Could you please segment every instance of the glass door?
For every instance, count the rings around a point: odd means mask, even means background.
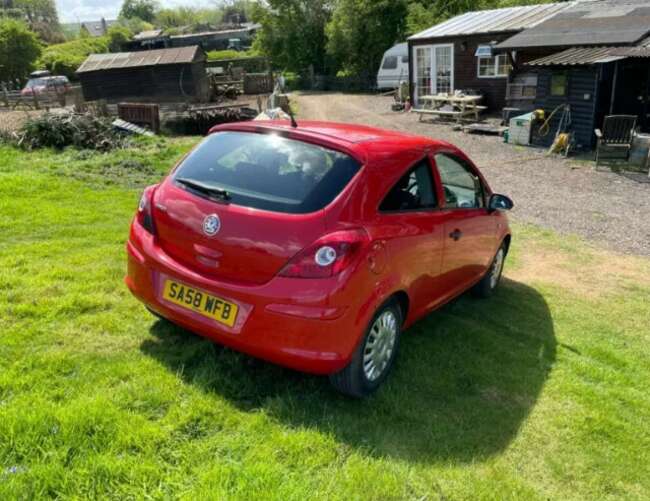
[[[415,84],[414,94],[416,107],[422,105],[421,96],[434,95],[440,93],[452,93],[454,89],[453,82],[453,45],[436,45],[434,46],[422,46],[414,47],[414,66],[415,74],[413,80]]]
[[[425,47],[414,47],[415,54],[414,61],[415,76],[414,80],[415,84],[414,94],[416,105],[420,105],[421,102],[420,98],[423,96],[432,94],[432,66],[433,62],[432,57],[433,51],[432,47],[429,46]]]
[[[449,93],[453,92],[453,45],[445,45],[443,46],[436,46],[434,50],[435,80],[434,90],[436,94],[443,93]]]

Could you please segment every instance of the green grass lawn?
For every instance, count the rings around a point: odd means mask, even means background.
[[[80,152],[24,152],[0,146],[0,499],[66,498],[328,499],[648,499],[650,492],[650,260],[616,255],[534,227],[517,225],[503,285],[493,300],[459,299],[406,332],[395,373],[374,397],[353,402],[331,391],[327,379],[294,373],[226,350],[151,316],[128,292],[122,281],[125,270],[124,240],[143,185],[159,178],[195,140],[157,140],[112,154]]]

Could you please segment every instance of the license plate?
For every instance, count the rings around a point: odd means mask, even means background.
[[[177,305],[200,314],[205,317],[215,320],[230,327],[233,327],[238,313],[238,305],[232,303],[201,290],[196,289],[190,286],[168,279],[165,283],[163,291],[163,298]]]

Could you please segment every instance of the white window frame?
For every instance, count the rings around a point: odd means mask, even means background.
[[[450,78],[450,88],[449,93],[453,94],[455,87],[455,48],[454,44],[431,44],[427,45],[416,45],[412,47],[412,52],[409,56],[413,62],[413,82],[416,86],[419,76],[417,73],[417,49],[422,48],[431,49],[431,86],[436,88],[430,88],[425,95],[438,93],[436,76],[437,72],[437,63],[435,55],[436,51],[436,48],[450,48],[450,66],[451,71]],[[417,96],[417,91],[415,91],[413,95]]]
[[[508,78],[509,72],[505,74],[498,74],[499,66],[499,57],[503,57],[508,58],[508,55],[504,53],[505,54],[495,54],[491,57],[479,56],[476,57],[477,61],[477,77],[482,79]],[[491,59],[494,58],[494,67],[495,75],[480,75],[481,60],[486,59]],[[508,63],[510,65],[509,60]]]

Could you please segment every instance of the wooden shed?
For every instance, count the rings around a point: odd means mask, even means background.
[[[449,93],[457,90],[478,92],[485,96],[484,104],[493,109],[499,109],[505,105],[506,91],[511,67],[513,63],[512,55],[508,53],[499,54],[492,50],[496,44],[505,40],[513,35],[542,22],[568,7],[569,3],[553,3],[547,4],[469,12],[455,17],[412,36],[408,39],[409,49],[409,75],[412,101],[416,106],[420,105],[420,96],[442,93]]]
[[[186,47],[134,52],[102,54],[91,54],[77,70],[84,98],[88,101],[103,99],[110,101],[129,99],[143,101],[208,101],[210,89],[205,67],[206,55],[199,46]]]
[[[561,125],[573,134],[576,149],[591,149],[597,140],[593,129],[601,128],[605,115],[637,115],[637,126],[644,132],[650,131],[650,6],[646,0],[595,0],[575,3],[555,16],[500,43],[495,50],[518,54],[517,57],[525,57],[526,62],[515,66],[515,72],[534,72],[537,76],[537,86],[531,109],[543,109],[551,118],[547,129],[550,133],[537,136],[533,133],[533,143],[546,146],[553,141],[555,133]],[[568,113],[556,111],[567,108]]]

